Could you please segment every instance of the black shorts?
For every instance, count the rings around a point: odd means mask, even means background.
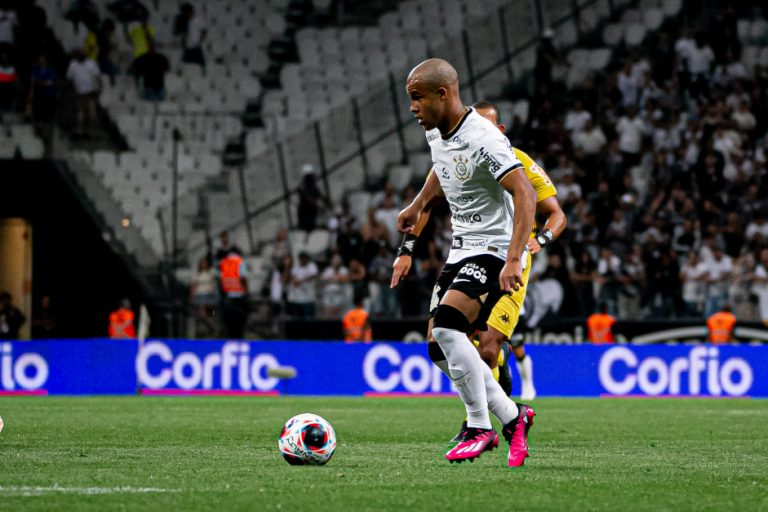
[[[453,264],[446,264],[438,278],[434,286],[430,304],[430,316],[434,316],[441,300],[447,290],[452,289],[460,291],[470,297],[478,300],[483,305],[475,325],[480,325],[484,324],[494,305],[504,293],[499,286],[499,276],[504,266],[505,262],[499,258],[489,254],[470,257]]]

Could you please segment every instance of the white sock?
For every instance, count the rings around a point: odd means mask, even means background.
[[[509,398],[495,379],[490,368],[484,365],[483,374],[489,411],[497,417],[503,426],[506,425],[517,417],[519,413],[518,408],[514,401]]]
[[[530,357],[526,354],[522,361],[516,361],[517,368],[521,378],[521,386],[528,387],[533,387],[533,374],[532,361]]]
[[[468,339],[466,335],[456,330],[439,327],[433,327],[432,332],[434,337],[445,355],[448,365],[448,374],[454,383],[461,398],[465,405],[468,427],[487,429],[491,428],[483,369],[490,371],[480,357],[476,349]]]

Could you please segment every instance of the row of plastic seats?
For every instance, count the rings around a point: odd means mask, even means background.
[[[768,20],[761,18],[752,20],[748,19],[740,19],[737,23],[737,30],[740,41],[745,45],[763,46],[768,44]]]
[[[305,252],[311,256],[315,256],[325,253],[329,248],[331,239],[331,235],[329,231],[324,229],[316,229],[308,233],[300,230],[293,230],[288,232],[288,241],[294,260],[297,260],[300,253]]]
[[[753,46],[745,46],[742,50],[741,61],[746,68],[748,73],[751,73],[755,65],[760,65],[761,67],[768,68],[768,45],[763,47]]]
[[[43,157],[45,149],[43,141],[35,134],[32,126],[27,124],[10,124],[0,128],[0,158],[11,159],[18,155],[25,159],[39,159]]]

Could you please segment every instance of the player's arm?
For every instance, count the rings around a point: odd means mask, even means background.
[[[564,230],[567,224],[567,219],[558,201],[556,196],[550,196],[543,200],[538,202],[536,206],[536,212],[545,216],[547,219],[541,232],[534,238],[530,238],[527,245],[529,250],[532,255],[537,254],[545,246],[557,239]]]
[[[410,205],[400,212],[397,221],[397,229],[404,233],[403,241],[397,252],[397,256],[393,264],[393,273],[389,287],[394,288],[407,274],[412,264],[412,251],[418,237],[428,222],[432,207],[443,195],[438,178],[432,168],[421,190]]]
[[[536,194],[521,165],[520,167],[511,172],[507,172],[500,181],[501,186],[512,195],[515,210],[513,220],[513,232],[506,258],[506,262],[499,277],[501,287],[504,291],[517,290],[523,285],[521,260],[529,237],[530,229],[535,220]]]

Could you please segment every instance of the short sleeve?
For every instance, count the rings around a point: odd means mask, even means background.
[[[499,183],[507,174],[519,169],[523,169],[523,164],[514,153],[508,139],[490,123],[487,123],[487,128],[483,123],[482,130],[478,130],[479,137],[475,138],[475,147],[472,156],[479,170],[488,170]]]

